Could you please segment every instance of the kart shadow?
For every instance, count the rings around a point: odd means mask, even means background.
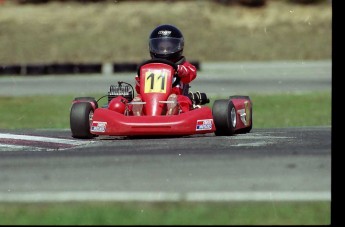
[[[205,134],[186,135],[145,135],[127,136],[99,136],[94,139],[98,140],[102,140],[100,141],[107,140],[137,140],[156,139],[173,139],[184,138],[184,139],[200,137],[211,137],[215,136],[214,133],[207,133]]]

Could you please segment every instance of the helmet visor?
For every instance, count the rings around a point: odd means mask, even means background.
[[[150,52],[157,54],[163,55],[175,53],[183,49],[183,38],[179,38],[165,37],[163,38],[159,37],[161,38],[156,38],[150,39],[149,44]]]

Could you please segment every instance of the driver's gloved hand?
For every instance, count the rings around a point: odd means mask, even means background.
[[[182,78],[188,75],[188,71],[186,67],[183,65],[178,65],[177,73],[180,78]]]

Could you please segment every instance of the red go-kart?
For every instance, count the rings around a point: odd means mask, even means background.
[[[211,102],[205,93],[198,92],[194,93],[189,91],[189,86],[185,87],[184,92],[191,100],[193,105],[190,111],[183,113],[179,112],[175,115],[165,115],[167,103],[167,99],[173,87],[179,82],[179,78],[175,74],[177,70],[177,65],[169,61],[153,59],[145,62],[138,67],[138,74],[140,77],[140,90],[142,102],[133,102],[134,94],[134,88],[128,83],[119,81],[117,85],[111,85],[110,90],[107,95],[103,96],[97,101],[92,97],[78,97],[73,100],[70,112],[70,126],[73,138],[91,138],[102,135],[111,136],[183,136],[199,134],[213,133],[218,136],[229,136],[240,133],[247,133],[251,131],[252,127],[252,103],[249,96],[231,96],[227,99],[214,100],[212,108],[204,104]],[[115,111],[110,107],[111,100],[119,96],[127,100],[121,104],[124,105],[124,111]],[[131,111],[131,107],[139,104],[143,106],[143,114],[135,117]],[[108,103],[102,107],[99,107],[98,102],[102,97],[108,97]]]

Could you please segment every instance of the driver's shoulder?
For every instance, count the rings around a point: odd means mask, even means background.
[[[183,56],[181,56],[180,59],[178,59],[175,63],[175,64],[180,65],[185,64],[183,63],[187,62],[186,58]]]

